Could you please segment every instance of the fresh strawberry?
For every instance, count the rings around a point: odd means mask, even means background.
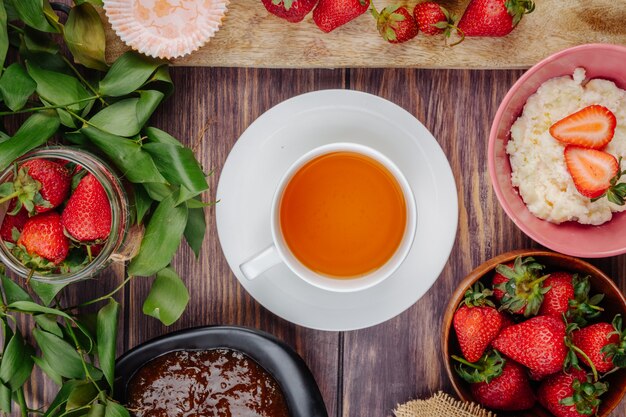
[[[505,313],[501,313],[502,319],[502,321],[501,330],[505,330],[504,329],[513,325],[516,324],[516,323],[511,316]]]
[[[598,378],[597,372],[604,373],[611,371],[616,367],[622,368],[626,367],[626,331],[622,331],[622,318],[619,314],[614,317],[612,324],[604,322],[596,323],[580,329],[577,324],[573,323],[568,325],[568,333],[569,337],[566,342],[570,348],[570,352],[568,355],[568,363],[576,368],[580,368],[578,364],[578,359],[591,368],[596,379]]]
[[[617,122],[615,115],[608,108],[598,105],[591,105],[580,110],[558,121],[550,127],[550,133],[554,138],[563,143],[594,149],[602,149],[613,139]]]
[[[600,322],[572,332],[571,340],[576,349],[576,353],[579,359],[586,365],[591,366],[589,360],[598,372],[603,373],[607,372],[614,368],[613,361],[607,358],[603,351],[604,347],[612,344],[617,346],[620,342],[620,334],[616,333],[614,328],[610,323]]]
[[[17,239],[15,234],[20,234],[29,218],[28,211],[23,207],[15,214],[11,214],[15,212],[16,205],[16,201],[14,198],[10,204],[0,227],[0,237],[4,242],[16,243]]]
[[[494,348],[509,357],[527,367],[534,373],[536,377],[543,376],[558,372],[564,365],[568,350],[565,344],[566,326],[563,321],[551,316],[537,316],[502,330],[492,343]]]
[[[532,0],[472,0],[466,9],[457,27],[468,37],[481,36],[487,36],[500,37],[509,34],[521,20],[524,15],[532,12],[535,6]]]
[[[454,315],[453,322],[459,344],[464,357],[470,362],[476,362],[481,358],[484,352],[498,334],[501,328],[502,322],[502,317],[501,313],[497,311],[494,305],[487,297],[493,294],[491,290],[485,289],[481,283],[477,283],[474,287],[467,290],[465,294],[465,298]]]
[[[68,236],[77,241],[82,242],[100,242],[107,239],[111,230],[111,207],[106,192],[98,180],[91,174],[87,174],[80,182],[68,201],[66,206],[62,214],[62,224]]]
[[[474,399],[482,405],[489,408],[508,411],[517,411],[531,408],[535,402],[535,398],[525,371],[523,367],[512,360],[502,358],[500,354],[495,350],[488,353],[475,363],[469,363],[458,357],[452,357],[461,363],[455,368],[459,376],[469,383]]]
[[[26,266],[40,271],[53,269],[65,259],[69,251],[69,241],[63,232],[60,215],[55,212],[49,212],[30,218],[26,223],[16,245],[12,248],[14,255]]]
[[[501,310],[505,310],[514,314],[522,314],[527,317],[536,315],[540,307],[547,289],[543,285],[543,281],[548,277],[547,275],[541,276],[540,274],[544,266],[538,263],[531,257],[523,258],[517,257],[513,264],[502,265],[498,265],[492,281],[495,296],[501,303]]]
[[[17,197],[16,207],[19,211],[23,205],[30,214],[43,213],[61,205],[66,199],[69,193],[70,185],[70,173],[62,164],[45,159],[33,159],[27,161],[15,170],[13,183],[4,183],[0,189],[0,204],[13,198]]]
[[[593,383],[585,372],[580,370],[572,370],[570,374],[562,372],[554,375],[542,382],[537,391],[537,398],[542,405],[556,417],[576,417],[594,415],[596,412],[601,402],[598,397],[607,391],[607,384],[598,382]]]
[[[577,324],[582,327],[586,325],[588,321],[599,316],[604,309],[598,305],[604,299],[604,294],[596,294],[590,297],[590,293],[591,287],[589,282],[590,276],[582,276],[578,274],[573,275],[574,298],[569,303],[569,309],[566,316],[568,322]]]
[[[290,22],[295,23],[302,21],[307,14],[313,9],[319,0],[261,0],[267,10],[271,13]]]
[[[494,296],[498,302],[502,302],[501,301],[505,294],[505,291],[500,289],[503,286],[500,284],[504,284],[509,281],[509,279],[497,271],[497,267],[492,280],[492,285],[494,293]],[[509,262],[503,265],[509,269],[513,269],[514,265],[514,262]],[[500,267],[500,265],[497,266]]]
[[[367,11],[370,6],[370,0],[320,0],[313,12],[313,19],[319,28],[323,31],[328,33],[354,19]]]
[[[620,169],[621,157],[619,161],[612,155],[603,151],[593,149],[589,149],[574,145],[567,145],[564,150],[564,155],[567,168],[579,193],[586,197],[590,198],[594,201],[606,195],[608,200],[615,204],[624,205],[626,198],[626,183],[617,183],[624,173]]]
[[[377,28],[381,36],[390,43],[396,44],[405,42],[417,36],[418,32],[418,26],[413,16],[411,15],[406,6],[388,6],[379,12],[372,5],[371,12],[377,23]]]
[[[572,274],[565,272],[556,272],[551,274],[543,283],[543,286],[549,290],[544,294],[544,299],[542,303],[538,315],[553,315],[561,318],[563,314],[567,313],[569,309],[569,304],[570,300],[574,299],[574,290]]]
[[[614,319],[612,323],[614,330],[609,336],[617,335],[619,341],[607,345],[601,350],[607,360],[611,360],[614,366],[621,368],[626,368],[626,332],[622,328],[622,316],[619,314],[614,317]]]
[[[455,17],[451,15],[447,9],[432,0],[416,4],[413,13],[414,17],[417,22],[419,30],[424,34],[429,36],[443,34],[446,38],[450,37],[453,31],[460,35],[461,39],[450,45],[453,46],[461,42],[464,37],[463,32],[458,29],[455,24]]]

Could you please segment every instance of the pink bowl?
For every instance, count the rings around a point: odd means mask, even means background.
[[[608,79],[615,82],[618,87],[626,90],[626,47],[606,44],[590,44],[570,48],[550,56],[529,69],[514,85],[506,95],[497,112],[491,128],[488,151],[488,166],[491,179],[496,195],[505,212],[524,233],[537,242],[553,250],[572,256],[594,258],[613,256],[626,253],[626,212],[615,214],[612,220],[600,226],[582,225],[576,222],[568,222],[558,225],[537,218],[528,209],[511,182],[511,166],[505,148],[510,136],[510,128],[520,114],[529,96],[533,94],[543,82],[555,77],[573,74],[574,69],[581,67],[585,68],[587,77]]]

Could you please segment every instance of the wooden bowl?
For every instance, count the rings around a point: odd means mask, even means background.
[[[553,252],[537,250],[517,250],[500,255],[487,261],[475,269],[463,279],[452,296],[446,309],[442,330],[442,345],[446,370],[456,392],[462,400],[476,402],[471,393],[468,383],[461,379],[454,370],[455,362],[450,358],[452,354],[461,355],[457,339],[452,324],[453,315],[464,296],[465,291],[480,279],[487,286],[491,286],[491,279],[496,266],[513,260],[518,256],[526,257],[531,256],[540,263],[551,269],[557,269],[590,275],[591,294],[604,293],[605,297],[601,304],[605,310],[602,316],[603,320],[610,322],[614,316],[620,312],[626,319],[626,299],[620,290],[610,278],[596,267],[582,260],[569,256]],[[606,417],[619,404],[626,391],[626,369],[622,369],[610,375],[605,379],[609,384],[609,391],[601,397],[602,402],[597,416]],[[552,417],[552,415],[538,403],[531,409],[519,412],[504,412],[498,411],[498,416],[521,417]]]

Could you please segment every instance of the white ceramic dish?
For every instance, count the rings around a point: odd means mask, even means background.
[[[436,280],[447,261],[455,239],[458,219],[458,205],[455,182],[447,159],[435,139],[419,121],[399,106],[373,95],[349,90],[325,90],[298,96],[275,106],[260,117],[246,130],[233,148],[222,170],[217,192],[217,227],[222,249],[231,269],[243,287],[263,306],[284,319],[306,327],[329,331],[352,330],[372,326],[398,315],[420,299]],[[317,147],[333,142],[351,142],[371,147],[390,158],[403,173],[413,190],[417,211],[417,225],[413,246],[403,263],[394,274],[378,285],[359,292],[347,293],[331,292],[311,285],[300,279],[283,264],[277,265],[253,281],[244,277],[239,266],[262,247],[269,246],[272,241],[270,214],[275,190],[284,173],[300,156]]]

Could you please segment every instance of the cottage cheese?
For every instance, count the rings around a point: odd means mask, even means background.
[[[613,213],[626,210],[626,206],[616,205],[603,198],[593,202],[578,192],[566,166],[563,153],[564,146],[550,135],[549,129],[552,124],[573,113],[592,104],[600,104],[610,109],[616,115],[617,125],[614,138],[604,150],[618,158],[625,157],[622,168],[626,165],[626,91],[619,88],[611,81],[595,78],[585,83],[585,69],[577,68],[572,76],[557,77],[544,82],[539,88],[536,93],[529,97],[520,116],[511,128],[511,136],[506,149],[509,155],[512,171],[511,180],[531,212],[537,217],[555,223],[574,221],[584,224],[598,225],[611,220]]]

